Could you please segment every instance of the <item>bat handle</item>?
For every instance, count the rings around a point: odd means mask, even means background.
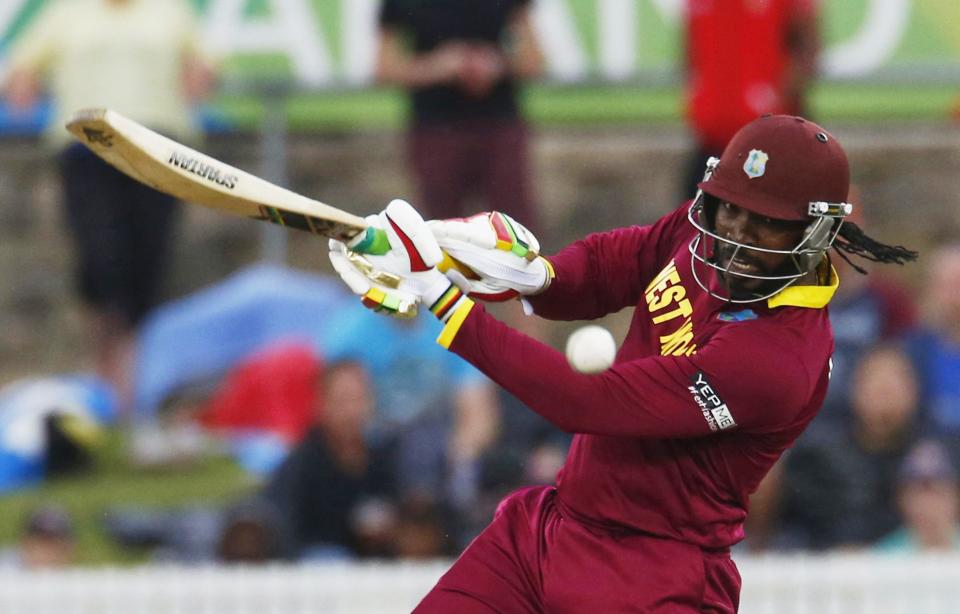
[[[348,246],[350,250],[357,253],[373,255],[383,255],[389,252],[391,248],[386,232],[384,230],[372,227],[367,227],[364,231],[358,234],[355,238],[351,240]]]

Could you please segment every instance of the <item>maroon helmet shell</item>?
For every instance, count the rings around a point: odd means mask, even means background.
[[[767,115],[753,121],[739,130],[725,149],[713,174],[699,185],[703,192],[751,211],[771,218],[809,221],[808,206],[810,202],[846,203],[849,189],[849,166],[845,152],[837,140],[817,124],[799,117],[780,115]]]

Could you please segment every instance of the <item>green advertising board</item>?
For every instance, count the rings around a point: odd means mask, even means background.
[[[233,85],[232,92],[248,89],[266,77],[287,79],[301,91],[302,111],[309,115],[315,90],[329,101],[348,96],[342,107],[352,113],[371,105],[394,109],[397,103],[348,95],[350,91],[364,88],[371,80],[378,0],[191,0],[199,11],[206,40],[213,51],[223,59],[225,82]],[[945,104],[949,90],[960,82],[960,0],[821,0],[821,28],[825,47],[821,59],[823,81],[842,87],[874,88],[878,97],[896,103],[890,91],[935,90],[937,108]],[[592,96],[591,88],[603,87],[605,100],[631,95],[631,91],[645,91],[657,97],[657,88],[676,88],[684,0],[535,0],[535,21],[548,62],[549,84],[585,86],[583,96]],[[3,69],[10,47],[47,3],[69,0],[1,0],[0,5],[0,73]],[[675,91],[644,106],[655,115],[676,115]],[[254,104],[231,93],[225,103],[234,113],[250,114]],[[553,106],[562,112],[568,105],[559,98]],[[572,101],[568,87],[561,98]],[[535,110],[545,103],[533,100]]]

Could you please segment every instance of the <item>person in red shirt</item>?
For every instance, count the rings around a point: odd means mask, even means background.
[[[330,258],[339,274],[370,309],[407,314],[419,303],[445,323],[438,342],[476,366],[530,408],[575,436],[556,485],[525,488],[506,497],[492,520],[420,604],[416,612],[736,612],[741,581],[729,549],[742,539],[749,494],[815,415],[827,390],[833,341],[826,306],[839,284],[827,250],[898,264],[915,259],[916,252],[880,244],[843,219],[850,214],[848,159],[836,139],[816,124],[795,116],[766,116],[739,130],[719,160],[712,160],[696,198],[651,225],[627,227],[588,236],[547,258],[537,255],[538,243],[523,226],[498,213],[425,224],[407,202],[394,201],[367,222],[386,232],[394,249],[385,256],[362,256],[333,241]],[[521,296],[536,314],[549,319],[590,320],[633,306],[634,316],[612,367],[600,374],[577,374],[559,352],[497,321],[466,294],[481,298]],[[450,257],[473,270],[449,268]]]
[[[685,100],[687,121],[695,141],[695,150],[684,177],[683,194],[690,195],[702,175],[703,166],[709,157],[718,156],[738,129],[764,113],[807,116],[806,94],[815,75],[820,47],[817,0],[687,0],[685,4]]]

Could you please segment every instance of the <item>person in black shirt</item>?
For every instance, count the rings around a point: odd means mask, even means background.
[[[260,496],[278,511],[299,557],[356,556],[383,554],[382,544],[390,539],[395,515],[390,502],[395,490],[389,451],[371,451],[364,439],[364,432],[374,409],[372,388],[367,373],[358,362],[342,361],[327,366],[323,380],[323,402],[316,423],[269,480]]]
[[[384,0],[381,9],[376,71],[378,82],[402,86],[410,92],[411,121],[407,145],[408,160],[420,194],[418,203],[425,214],[437,218],[462,217],[469,212],[486,209],[506,212],[535,230],[537,225],[529,178],[528,133],[517,100],[517,82],[540,75],[544,61],[533,31],[530,15],[531,0]],[[473,196],[485,199],[479,206],[466,201]]]

